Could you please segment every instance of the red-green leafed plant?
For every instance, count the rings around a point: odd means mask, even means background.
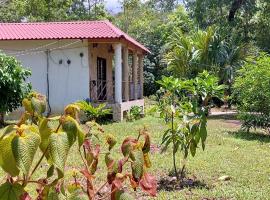
[[[59,199],[66,199],[70,200],[77,199],[94,199],[110,197],[114,200],[123,199],[133,199],[124,186],[128,183],[135,190],[140,187],[144,191],[152,196],[156,195],[157,184],[155,178],[146,171],[152,165],[149,158],[150,144],[150,138],[146,129],[141,130],[137,138],[128,137],[124,141],[121,147],[123,157],[117,161],[112,155],[113,148],[117,142],[112,135],[108,135],[106,141],[108,148],[108,152],[101,152],[101,146],[99,136],[104,134],[102,127],[95,122],[90,122],[86,124],[88,132],[81,128],[78,117],[79,108],[76,104],[71,104],[66,107],[62,116],[47,118],[42,115],[46,110],[46,97],[36,93],[32,93],[22,101],[25,111],[16,125],[10,125],[0,130],[0,167],[7,173],[5,182],[0,187],[0,200],[12,200],[17,199],[24,200],[28,200],[32,199],[28,192],[28,185],[33,185],[37,192],[34,199],[40,200]],[[73,180],[67,180],[66,169],[67,156],[71,153],[71,149],[76,143],[80,158],[84,163],[83,167],[72,170]],[[105,161],[107,168],[107,178],[101,186],[96,187],[95,178],[99,176],[97,172],[101,154],[105,154]],[[42,162],[47,162],[47,173],[38,175],[39,179],[34,179],[37,175],[36,171],[40,166]],[[130,171],[123,170],[125,165],[130,165]],[[36,153],[40,148],[42,155],[38,158]],[[110,189],[102,193],[102,191],[105,187]]]

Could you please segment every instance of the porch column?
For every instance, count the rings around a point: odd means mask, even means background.
[[[133,51],[133,61],[132,72],[132,76],[134,87],[134,100],[137,100],[138,96],[138,74],[137,76],[138,72],[138,58],[136,50],[134,53]]]
[[[143,99],[144,95],[143,96],[143,91],[144,77],[143,71],[144,71],[143,59],[143,55],[141,53],[139,56],[139,65],[140,79],[140,87],[141,85],[140,91],[141,91],[140,95],[140,99]]]
[[[118,103],[122,103],[122,47],[120,43],[114,45],[114,51],[115,69],[115,102]]]
[[[128,57],[128,48],[126,47],[124,47],[123,52],[123,57],[124,73],[123,79],[124,83],[124,97],[125,101],[129,101],[129,72]]]

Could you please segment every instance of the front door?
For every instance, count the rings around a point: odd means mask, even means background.
[[[97,60],[97,97],[99,101],[105,101],[107,98],[107,88],[106,73],[107,69],[106,68],[106,59],[98,57]]]

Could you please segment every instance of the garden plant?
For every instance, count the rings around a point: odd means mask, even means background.
[[[30,84],[25,82],[26,78],[27,78],[31,75],[30,71],[23,68],[20,62],[15,59],[14,57],[10,56],[8,56],[0,52],[0,108],[0,126],[4,124],[4,115],[6,112],[10,112],[19,107],[21,104],[22,99],[30,92],[31,86]]]
[[[200,141],[204,151],[207,135],[207,116],[210,104],[209,103],[213,97],[221,97],[224,90],[224,85],[218,85],[218,79],[214,76],[205,71],[198,75],[195,79],[183,80],[171,77],[165,77],[158,83],[162,86],[159,91],[159,97],[158,110],[161,116],[165,121],[168,127],[163,136],[162,143],[165,151],[171,143],[173,148],[172,160],[173,158],[174,173],[177,178],[183,178],[185,173],[186,161],[190,152],[192,156],[195,156]],[[179,176],[176,161],[176,154],[179,149],[183,154],[183,161]]]
[[[266,130],[270,133],[270,83],[269,81],[270,77],[270,73],[269,69],[270,65],[270,59],[269,55],[262,53],[256,58],[253,57],[249,58],[245,65],[238,71],[238,75],[233,86],[234,93],[233,94],[233,98],[237,106],[239,114],[238,116],[241,121],[242,119],[242,127],[248,131],[252,128],[261,128]]]
[[[98,122],[104,117],[112,113],[112,110],[110,108],[106,108],[106,104],[105,103],[97,105],[96,107],[89,102],[82,100],[84,101],[80,101],[76,102],[76,105],[78,105],[80,109],[84,112],[86,116],[88,121],[94,120]]]
[[[142,116],[143,111],[141,107],[139,106],[132,106],[130,110],[127,114],[127,121],[134,121],[140,119]]]
[[[113,148],[118,141],[111,135],[107,135],[104,142],[107,147],[107,152],[101,152],[102,143],[100,137],[104,132],[101,126],[95,122],[88,122],[86,130],[81,128],[78,117],[79,107],[75,104],[71,104],[66,107],[62,116],[47,118],[42,115],[46,109],[46,97],[40,94],[35,93],[31,93],[22,101],[25,111],[21,117],[20,121],[15,125],[10,125],[0,130],[0,166],[6,172],[6,176],[2,181],[0,187],[0,200],[11,200],[18,199],[22,200],[37,199],[41,200],[58,199],[66,199],[70,200],[77,199],[81,200],[86,199],[109,198],[113,200],[124,199],[134,199],[123,185],[130,185],[133,190],[140,188],[151,196],[155,196],[157,184],[155,178],[146,171],[151,165],[149,156],[150,146],[150,137],[146,129],[140,130],[137,138],[129,137],[125,138],[121,147],[122,156],[119,160],[114,157]],[[76,145],[81,159],[84,164],[82,168],[72,168],[73,180],[66,180],[66,161],[70,151],[71,147]],[[102,185],[96,186],[94,179],[99,176],[97,171],[101,154],[105,154],[105,163],[107,167],[107,178]],[[39,175],[38,180],[33,177],[43,161],[47,163],[47,173]],[[27,189],[29,185],[35,188],[37,192],[35,197],[31,197]],[[110,188],[107,192],[103,193],[101,191],[105,186]],[[42,153],[39,159],[37,152],[39,148]]]

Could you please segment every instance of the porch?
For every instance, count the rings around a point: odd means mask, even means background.
[[[94,43],[89,40],[89,71],[90,75],[89,86],[90,101],[95,104],[106,103],[108,107],[111,107],[113,111],[113,118],[115,121],[119,121],[123,120],[124,112],[129,110],[133,106],[138,106],[144,109],[143,88],[143,62],[144,52],[140,49],[123,42],[114,42]]]

